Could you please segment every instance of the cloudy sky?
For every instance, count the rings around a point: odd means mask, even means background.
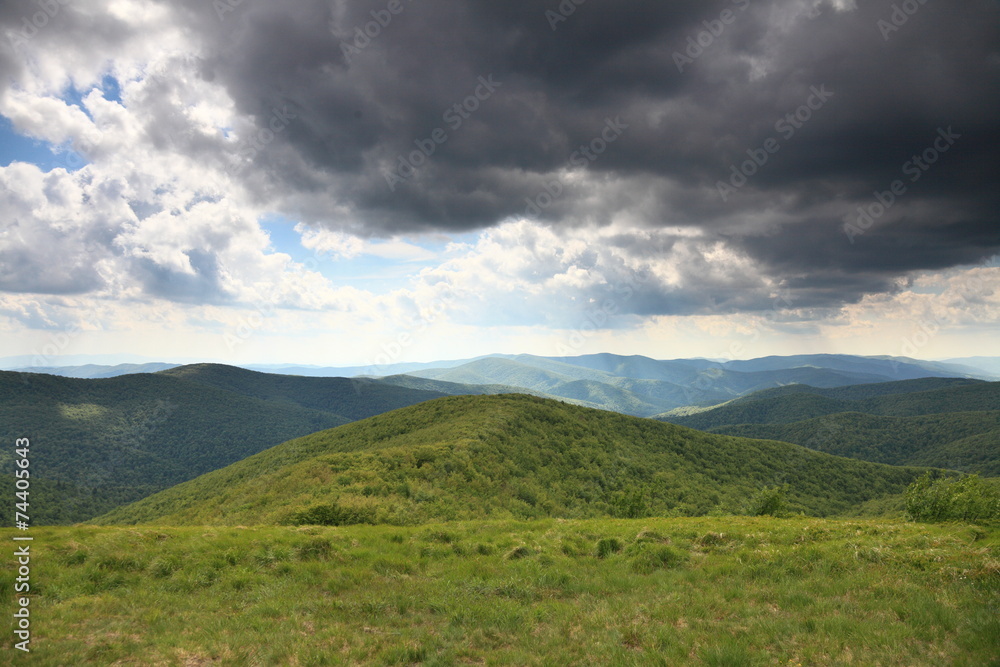
[[[747,357],[805,352],[907,355],[928,358],[1000,354],[1000,187],[1000,4],[994,0],[670,0],[287,0],[5,0],[0,18],[0,356],[33,355],[43,364],[72,353],[253,363],[359,364],[465,357],[497,351],[560,355],[606,351],[659,357]]]

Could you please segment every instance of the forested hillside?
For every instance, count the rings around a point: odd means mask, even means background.
[[[955,384],[924,389],[928,382],[935,384],[941,380],[930,380],[911,385],[907,383],[888,383],[880,389],[880,385],[864,385],[832,389],[824,389],[802,385],[765,390],[709,409],[685,415],[668,413],[657,417],[662,420],[704,430],[724,425],[786,423],[842,412],[854,412],[890,416],[910,416],[942,413],[979,411],[1000,409],[1000,382],[993,383],[962,380]]]
[[[0,440],[30,437],[33,493],[32,517],[36,524],[82,521],[213,469],[217,469],[287,440],[349,422],[354,419],[437,397],[443,394],[362,381],[323,379],[323,387],[314,392],[296,390],[295,384],[282,378],[223,366],[177,369],[163,373],[126,375],[107,379],[75,379],[43,374],[0,372]],[[6,472],[4,488],[12,488],[12,453],[8,447],[0,451],[0,470]],[[244,392],[224,388],[226,376],[238,383],[248,380]],[[0,512],[12,507],[13,491],[0,498]]]
[[[929,378],[920,380],[834,388],[791,386],[761,391],[714,408],[685,414],[679,411],[661,416],[662,420],[711,432],[746,437],[782,440],[837,455],[896,465],[921,465],[946,468],[989,476],[1000,475],[1000,384],[958,379]]]
[[[707,434],[672,425],[520,395],[442,398],[292,441],[109,513],[100,523],[214,524],[245,525],[268,523],[416,523],[454,519],[685,515],[739,508],[765,486],[788,484],[791,508],[815,515],[830,515],[871,499],[897,493],[923,472],[915,468],[898,468],[829,456],[790,444]]]

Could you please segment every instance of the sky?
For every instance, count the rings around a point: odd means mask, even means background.
[[[67,355],[257,363],[366,365],[515,353],[564,356],[600,352],[669,357],[750,358],[774,354],[835,353],[945,358],[1000,354],[1000,113],[1000,2],[993,0],[671,0],[284,0],[6,0],[0,7],[0,357],[27,355],[44,367]]]

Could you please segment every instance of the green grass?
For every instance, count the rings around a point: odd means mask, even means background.
[[[359,526],[346,528],[240,527],[143,528],[78,526],[33,529],[32,586],[33,665],[337,665],[341,664],[422,665],[965,665],[978,667],[1000,663],[1000,529],[956,524],[928,526],[888,521],[718,517],[667,519],[452,523],[411,527]],[[3,595],[4,653],[10,656],[12,595]],[[12,590],[12,567],[2,568],[0,590]]]

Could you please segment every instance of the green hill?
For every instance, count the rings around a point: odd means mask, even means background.
[[[542,392],[536,392],[508,385],[494,384],[463,384],[454,382],[430,379],[403,374],[383,377],[372,378],[373,382],[428,391],[450,396],[467,395],[490,395],[516,393],[524,393],[544,398],[556,398]]]
[[[611,375],[596,371],[586,371],[543,359],[534,364],[524,363],[518,360],[492,357],[475,360],[454,368],[431,369],[409,373],[414,376],[465,384],[498,384],[546,392],[564,383],[582,379],[597,381],[609,379]]]
[[[860,402],[866,411],[876,414],[900,416],[925,415],[947,412],[984,411],[1000,409],[1000,382],[981,382],[969,385],[949,387],[903,394],[897,394],[877,397]]]
[[[726,425],[788,423],[805,419],[843,412],[854,412],[890,416],[910,416],[942,413],[992,410],[1000,408],[1000,382],[991,383],[978,381],[930,378],[925,380],[886,383],[835,388],[819,388],[801,385],[764,390],[694,414],[670,414],[658,415],[658,419],[703,430],[711,429]]]
[[[589,407],[613,411],[635,416],[643,416],[658,412],[663,403],[656,397],[647,392],[635,392],[618,386],[614,383],[608,383],[586,380],[577,380],[564,383],[555,388],[557,398]],[[666,384],[654,382],[650,384]]]
[[[851,413],[842,413],[790,423],[774,424],[746,424],[717,427],[710,431],[734,436],[780,440],[836,455],[895,465],[914,465],[946,468],[988,476],[1000,475],[1000,411],[982,411],[899,417]]]
[[[919,465],[941,467],[992,476],[1000,475],[1000,384],[960,379],[926,378],[907,381],[824,389],[799,385],[765,390],[707,410],[678,411],[658,417],[663,420],[711,432],[744,437],[782,440],[832,454],[894,465]]]
[[[271,402],[283,403],[336,414],[351,420],[361,419],[392,410],[446,395],[438,391],[400,386],[390,382],[379,382],[364,378],[308,377],[264,373],[221,364],[195,364],[162,371],[158,375],[182,379]]]
[[[35,524],[79,522],[196,476],[224,466],[293,438],[442,395],[361,380],[325,379],[315,387],[300,387],[297,377],[289,379],[222,366],[189,366],[155,374],[136,374],[104,379],[83,379],[0,371],[0,439],[7,443],[26,436],[32,441],[31,469],[34,498],[31,515]],[[7,448],[0,450],[0,469],[6,473],[3,488],[12,489],[12,452]],[[0,511],[12,511],[13,490],[0,498]]]
[[[810,393],[792,393],[788,395],[750,400],[741,400],[729,402],[715,408],[686,415],[676,414],[657,417],[661,420],[701,430],[709,430],[721,425],[736,424],[760,424],[785,423],[847,411],[854,407],[852,402],[833,399]]]
[[[927,465],[943,468],[948,468],[1000,478],[1000,428],[958,439],[926,451],[915,454],[911,459],[916,465]]]
[[[836,400],[856,401],[891,395],[905,394],[964,386],[980,385],[987,384],[978,379],[927,377],[918,379],[866,384],[860,384],[837,387],[818,387],[805,384],[795,384],[761,390],[753,394],[735,399],[733,403],[749,401],[801,393],[813,394]]]
[[[521,395],[446,397],[294,440],[106,514],[97,523],[215,524],[240,525],[287,523],[374,523],[415,524],[429,521],[489,518],[589,517],[703,514],[715,508],[738,507],[763,486],[788,482],[792,508],[817,516],[837,513],[868,500],[899,492],[923,471],[913,468],[897,468],[826,455],[790,444],[708,434],[668,424]]]

